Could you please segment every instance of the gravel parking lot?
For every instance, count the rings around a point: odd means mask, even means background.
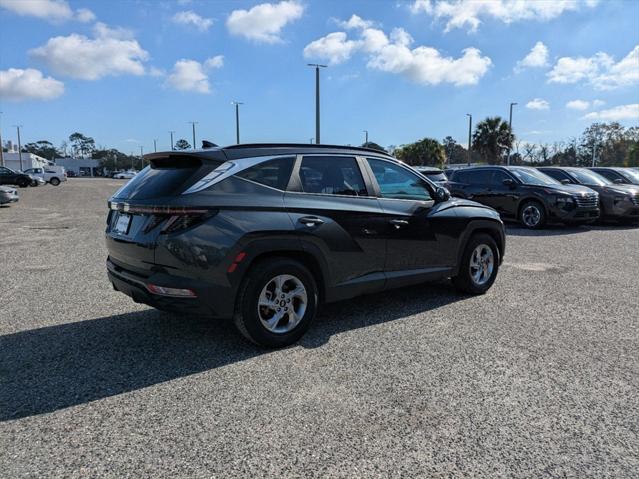
[[[536,233],[509,227],[507,255],[496,284],[485,297],[460,297],[447,282],[410,288],[326,306],[300,345],[267,353],[246,343],[229,324],[156,312],[112,290],[106,276],[103,233],[108,196],[123,182],[103,179],[71,179],[67,184],[22,190],[20,203],[0,210],[0,466],[2,477],[391,477],[637,477],[639,466],[639,287],[639,228],[613,227],[550,228]]]

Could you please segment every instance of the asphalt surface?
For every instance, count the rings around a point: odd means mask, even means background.
[[[229,324],[159,313],[112,290],[106,278],[103,234],[107,198],[122,182],[111,180],[72,179],[66,184],[20,190],[22,201],[0,211],[0,472],[1,477],[436,477],[609,478],[637,477],[639,470],[639,228],[617,227],[553,228],[534,233],[509,227],[507,256],[493,289],[483,297],[459,296],[447,282],[390,292],[326,306],[300,345],[267,353],[245,342]]]

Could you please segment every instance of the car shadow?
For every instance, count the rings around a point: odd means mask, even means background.
[[[506,234],[511,236],[532,237],[549,236],[570,235],[582,233],[585,233],[591,230],[592,225],[568,225],[554,224],[546,225],[540,229],[529,229],[519,226],[516,224],[506,224]]]
[[[150,309],[136,312],[80,321],[0,336],[0,421],[7,421],[50,412],[135,390],[241,361],[271,352],[251,345],[237,333],[230,322],[208,320],[204,318],[186,318]],[[447,281],[401,289],[324,306],[318,318],[298,345],[307,348],[317,348],[339,333],[390,321],[434,309],[468,297],[460,295]]]

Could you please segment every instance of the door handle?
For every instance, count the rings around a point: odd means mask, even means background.
[[[323,224],[324,222],[321,218],[310,216],[306,216],[308,217],[303,217],[298,220],[301,223],[308,227],[317,226]]]
[[[410,223],[406,220],[398,219],[394,219],[389,221],[396,229],[398,229],[404,226],[406,226]]]

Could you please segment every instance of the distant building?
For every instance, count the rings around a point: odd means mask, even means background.
[[[100,177],[104,176],[104,169],[98,160],[81,158],[56,158],[54,161],[55,165],[64,167],[67,172],[72,171],[76,176],[85,177]]]
[[[20,154],[17,152],[4,152],[3,154],[4,166],[16,171],[23,171],[32,168],[42,168],[50,163],[44,158],[34,154],[24,152],[21,154],[22,158],[22,166],[20,162]]]

